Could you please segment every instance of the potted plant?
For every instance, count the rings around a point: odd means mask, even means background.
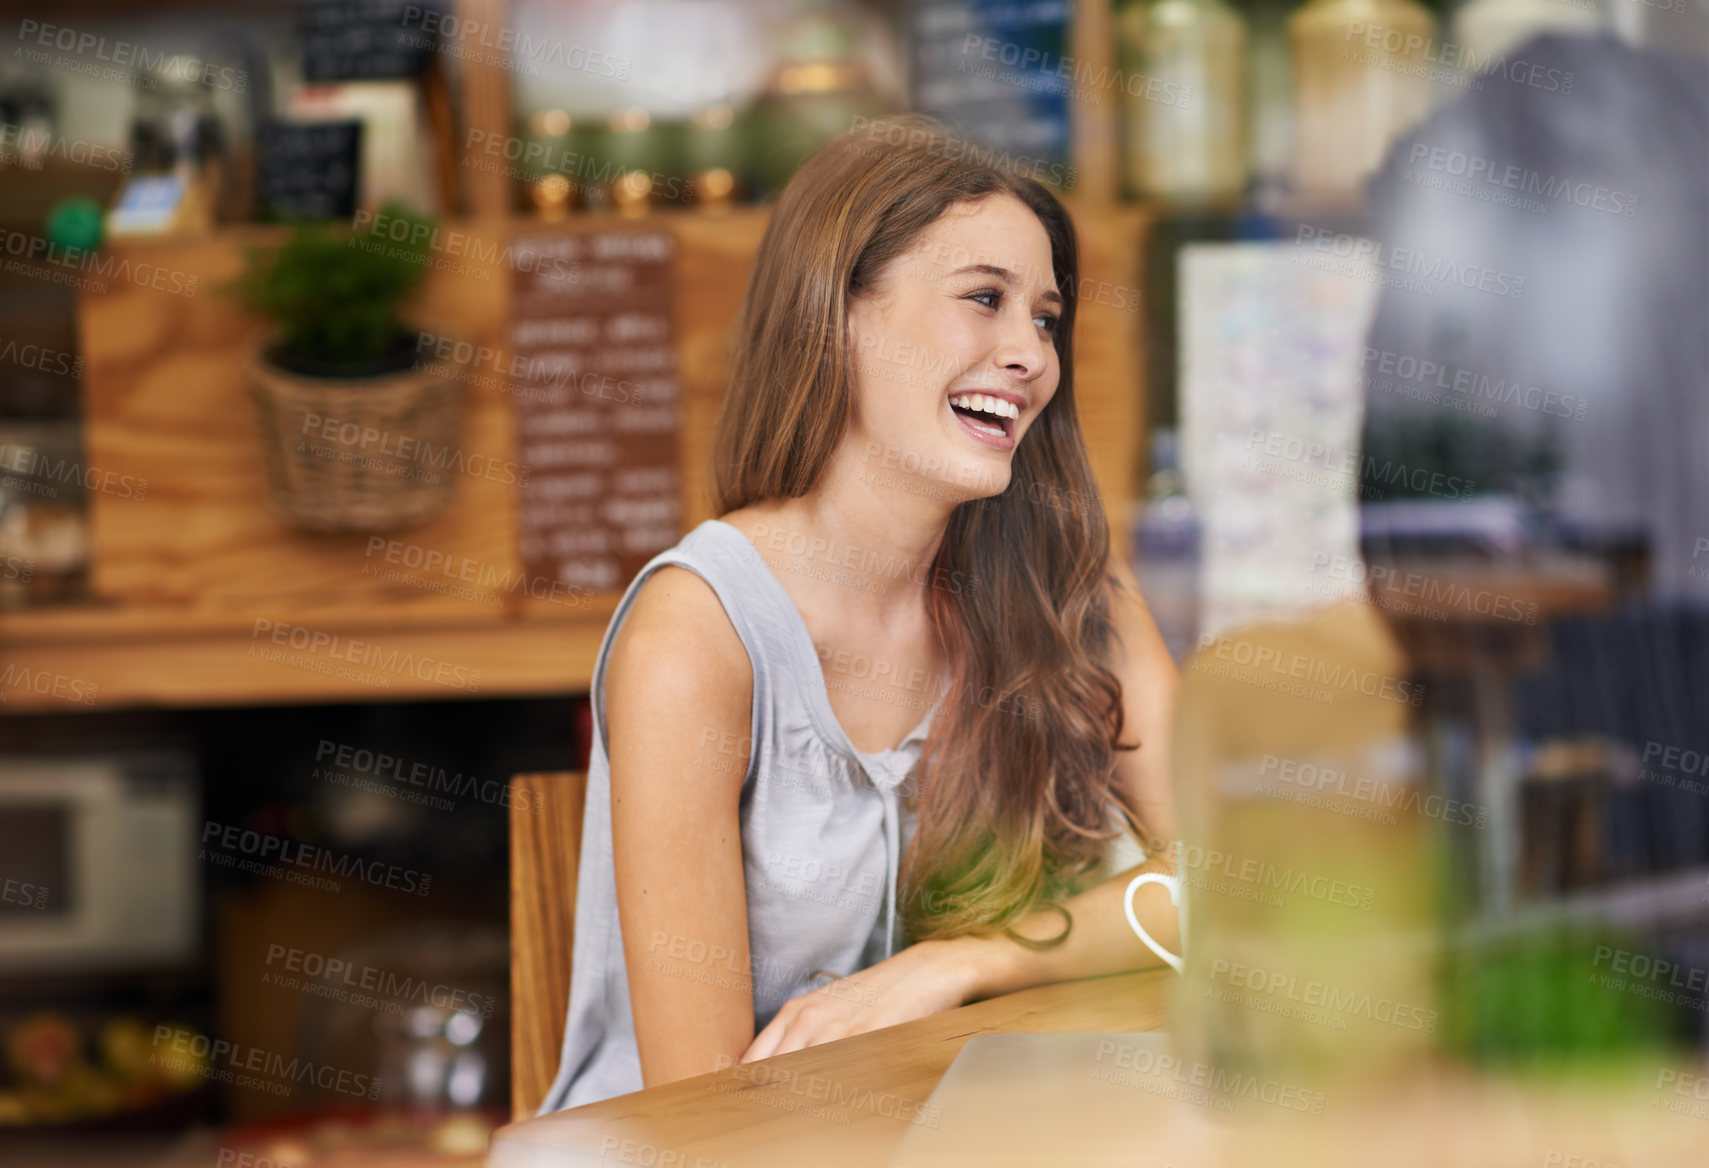
[[[303,528],[325,531],[383,531],[419,524],[436,515],[450,499],[461,387],[448,362],[417,362],[416,333],[405,325],[401,313],[427,272],[432,223],[396,201],[386,204],[366,233],[299,225],[281,247],[249,250],[247,270],[231,289],[274,327],[248,355],[248,385],[257,410],[271,496],[278,512]]]

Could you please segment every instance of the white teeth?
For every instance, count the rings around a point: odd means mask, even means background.
[[[950,399],[952,404],[976,411],[1013,419],[1019,417],[1020,409],[1013,404],[990,395],[977,393],[957,395]]]

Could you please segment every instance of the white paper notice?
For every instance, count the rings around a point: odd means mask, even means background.
[[[1364,261],[1338,260],[1334,272],[1310,264],[1307,252],[1285,241],[1190,244],[1179,255],[1182,470],[1202,527],[1201,636],[1218,635],[1258,620],[1296,616],[1335,600],[1365,596],[1358,554],[1359,438],[1362,418],[1361,353],[1379,285]],[[1368,279],[1348,272],[1364,265]]]

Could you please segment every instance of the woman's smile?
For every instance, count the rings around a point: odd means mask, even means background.
[[[987,388],[953,392],[946,400],[957,425],[977,442],[1000,451],[1013,450],[1015,424],[1028,405],[1024,396],[1016,392]]]

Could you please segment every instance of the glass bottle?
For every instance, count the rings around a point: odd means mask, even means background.
[[[1127,180],[1130,191],[1141,196],[1177,200],[1200,200],[1241,196],[1247,181],[1244,94],[1244,21],[1220,0],[1138,0],[1120,12],[1118,32],[1122,67]]]
[[[1253,0],[1247,11],[1247,151],[1253,202],[1260,207],[1270,207],[1289,186],[1293,152],[1292,66],[1287,28],[1288,0]]]
[[[1188,1067],[1210,1067],[1213,1076],[1283,1083],[1299,1089],[1313,1109],[1390,1076],[1404,1076],[1431,1056],[1441,1015],[1433,981],[1439,954],[1430,809],[1410,697],[1417,692],[1407,662],[1378,609],[1362,601],[1346,601],[1291,619],[1271,619],[1215,632],[1183,667],[1173,755],[1173,777],[1183,843],[1179,867],[1189,905],[1185,968],[1171,989],[1169,1028],[1176,1056]],[[1262,1111],[1257,1100],[1236,1097],[1228,1110]]]
[[[146,173],[177,173],[186,179],[201,179],[215,190],[221,185],[227,140],[213,101],[213,89],[204,65],[189,56],[173,56],[160,59],[148,72],[132,76],[136,99],[132,115],[131,144],[137,170]]]
[[[1391,141],[1430,112],[1432,76],[1452,74],[1452,62],[1443,65],[1430,13],[1415,0],[1312,0],[1289,19],[1296,111],[1294,185],[1297,193],[1310,198],[1339,201],[1357,200],[1363,181],[1379,166]]]
[[[1133,530],[1135,576],[1163,639],[1177,663],[1183,661],[1197,637],[1199,616],[1200,526],[1185,487],[1178,461],[1176,431],[1162,428],[1153,435],[1151,465],[1153,469]]]
[[[0,121],[7,129],[0,132],[0,168],[15,164],[25,169],[40,171],[49,152],[55,126],[55,99],[44,78],[30,76],[12,79],[0,92]]]

